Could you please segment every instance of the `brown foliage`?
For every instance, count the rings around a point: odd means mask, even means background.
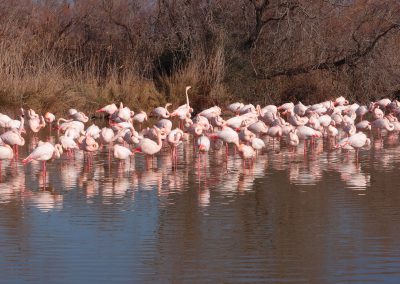
[[[122,101],[134,108],[149,108],[167,101],[177,104],[185,102],[184,87],[192,84],[191,103],[198,108],[216,104],[223,104],[228,100],[241,100],[256,103],[278,103],[289,100],[300,100],[309,103],[326,98],[342,95],[361,101],[398,94],[400,89],[397,46],[399,42],[399,7],[395,0],[374,1],[366,0],[241,0],[237,1],[173,0],[101,0],[72,1],[50,0],[34,1],[0,1],[0,106],[28,106],[44,110],[49,109],[60,111],[72,106],[90,111],[111,101]]]

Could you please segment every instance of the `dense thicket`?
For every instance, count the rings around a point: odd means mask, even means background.
[[[178,103],[184,102],[184,85],[193,85],[192,101],[196,108],[237,99],[254,103],[278,103],[289,100],[301,100],[306,104],[323,98],[343,95],[359,101],[386,96],[395,96],[400,92],[399,45],[400,8],[398,1],[338,0],[105,0],[63,0],[12,0],[0,2],[0,106],[28,106],[43,109],[64,109],[70,106],[91,110],[110,101],[123,101],[134,108],[147,108],[167,101]]]

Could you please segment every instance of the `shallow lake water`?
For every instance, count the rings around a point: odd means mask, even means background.
[[[270,141],[267,151],[259,155],[253,167],[243,167],[241,159],[231,150],[227,161],[224,150],[210,152],[200,165],[191,142],[186,142],[178,150],[178,166],[173,168],[168,148],[163,149],[150,166],[139,153],[130,162],[120,163],[109,157],[106,147],[94,156],[92,166],[86,161],[83,153],[77,152],[74,158],[63,157],[47,164],[47,179],[43,181],[41,164],[35,162],[24,166],[20,160],[35,147],[35,139],[29,137],[25,146],[20,149],[18,161],[2,164],[0,187],[0,283],[288,283],[363,283],[372,282],[397,283],[400,278],[400,146],[396,137],[373,142],[370,149],[361,150],[358,164],[352,151],[348,153],[330,149],[327,143],[318,142],[305,156],[301,144],[295,152]],[[56,135],[49,140],[56,141]]]

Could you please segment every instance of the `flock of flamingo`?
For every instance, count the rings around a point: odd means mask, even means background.
[[[335,149],[355,150],[357,160],[359,149],[370,144],[370,137],[382,138],[383,133],[395,133],[400,131],[400,102],[384,98],[366,105],[351,104],[343,97],[307,106],[299,102],[295,104],[291,102],[278,106],[270,105],[263,107],[236,102],[228,105],[226,111],[217,106],[205,109],[195,115],[189,103],[189,85],[186,89],[186,104],[180,106],[171,112],[167,109],[171,104],[154,108],[149,115],[158,119],[152,127],[143,127],[149,116],[143,111],[136,113],[121,103],[119,107],[114,104],[107,105],[95,112],[104,113],[108,118],[108,126],[101,129],[95,124],[85,127],[89,117],[73,108],[68,110],[68,119],[62,118],[56,119],[55,115],[48,111],[43,117],[30,108],[27,112],[21,109],[21,115],[17,121],[0,112],[0,127],[4,129],[0,137],[0,168],[2,160],[18,159],[18,147],[25,144],[26,125],[35,135],[48,124],[51,132],[52,123],[59,133],[59,143],[54,145],[49,142],[38,141],[36,148],[21,162],[25,164],[33,160],[43,161],[43,175],[46,175],[46,161],[60,157],[64,153],[70,157],[74,155],[74,151],[83,150],[86,154],[88,161],[92,163],[93,155],[100,147],[105,146],[112,150],[115,158],[121,160],[126,160],[136,153],[141,153],[151,158],[165,147],[169,146],[173,163],[177,163],[178,158],[177,151],[178,147],[183,147],[183,142],[193,139],[193,144],[200,156],[204,156],[211,149],[218,150],[225,144],[227,157],[229,144],[233,144],[234,151],[239,153],[243,160],[243,164],[251,167],[259,152],[266,147],[266,143],[285,143],[290,148],[298,147],[300,141],[304,140],[304,155],[307,155],[307,149],[313,145],[317,139],[321,139]],[[179,126],[173,129],[173,120],[177,120]],[[231,117],[226,114],[229,110]]]

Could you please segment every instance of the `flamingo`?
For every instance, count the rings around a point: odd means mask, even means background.
[[[255,113],[253,114],[257,113],[256,107],[255,106],[251,104],[246,104],[248,105],[244,105],[239,111],[239,114],[244,115],[242,114],[251,113]]]
[[[156,129],[157,137],[157,142],[147,138],[143,138],[139,143],[139,146],[135,148],[135,152],[139,152],[145,154],[147,158],[148,156],[152,157],[161,150],[162,146],[162,134],[160,129],[155,126],[154,127],[155,131]]]
[[[271,137],[272,137],[273,141],[273,145],[274,147],[274,142],[276,137],[279,141],[279,139],[282,135],[282,128],[279,124],[277,119],[272,126],[268,129],[267,135]]]
[[[244,104],[239,102],[234,102],[236,103],[229,104],[227,108],[229,108],[227,109],[237,115],[239,115],[240,109],[244,107]]]
[[[103,127],[100,132],[100,140],[102,144],[111,144],[113,140],[114,136],[114,133],[112,129],[111,128]]]
[[[114,150],[114,157],[120,160],[125,160],[129,158],[135,154],[132,152],[127,148],[118,144],[115,144],[113,148]]]
[[[372,126],[371,128],[371,123],[367,120],[364,120],[360,121],[360,122],[356,124],[356,129],[359,130],[364,131],[371,130]]]
[[[335,143],[336,141],[336,137],[337,137],[339,132],[338,129],[331,124],[330,124],[327,129],[327,132],[328,138],[332,138],[335,139]]]
[[[238,149],[239,153],[243,160],[243,165],[245,166],[246,161],[250,161],[251,166],[252,165],[254,161],[256,154],[255,150],[250,146],[244,144],[240,144],[238,147]]]
[[[189,104],[188,91],[191,87],[192,86],[187,86],[185,91],[186,97],[186,104],[180,106],[169,115],[172,117],[177,116],[180,120],[180,128],[183,129],[183,122],[186,118],[190,118],[191,117],[191,113],[193,110],[190,106]]]
[[[5,126],[11,130],[15,130],[20,132],[18,133],[26,133],[26,131],[24,125],[24,121],[25,121],[23,116],[21,116],[19,120],[10,120]]]
[[[210,137],[214,139],[221,139],[226,145],[226,159],[228,156],[228,144],[231,143],[237,146],[239,145],[239,138],[238,133],[231,128],[225,126],[225,127],[216,133],[211,135]]]
[[[205,135],[201,135],[197,140],[196,143],[198,147],[199,151],[200,152],[204,153],[209,151],[210,147],[210,142],[209,138]]]
[[[71,114],[70,112],[70,116],[73,120],[78,121],[85,123],[89,121],[89,118],[82,112],[81,112],[76,111]]]
[[[294,113],[301,117],[305,115],[307,109],[308,109],[305,105],[300,102],[297,102],[299,103],[295,105],[293,109]]]
[[[342,140],[337,147],[338,148],[343,148],[346,146],[350,146],[356,150],[356,159],[358,162],[358,155],[359,149],[370,144],[370,140],[364,133],[360,132],[357,133],[351,136],[346,139]]]
[[[158,118],[163,118],[165,119],[170,117],[170,114],[168,110],[168,107],[172,105],[171,103],[168,103],[164,106],[166,107],[158,107],[152,110],[150,114],[150,116],[154,116]]]
[[[88,135],[94,138],[94,139],[98,139],[100,136],[101,131],[99,127],[97,125],[93,124],[89,126],[86,130],[85,132],[84,130],[85,135]]]
[[[169,133],[167,137],[167,141],[171,148],[172,158],[174,164],[177,164],[177,152],[176,154],[177,147],[181,142],[182,144],[181,138],[182,140],[183,134],[184,134],[182,130],[178,128],[176,128]]]
[[[220,107],[216,106],[214,106],[210,108],[204,110],[197,114],[205,117],[209,120],[210,120],[214,117],[216,117],[220,116],[222,112]]]
[[[12,160],[14,158],[14,154],[12,148],[7,144],[2,143],[4,144],[0,145],[0,173],[1,175],[1,171],[2,161],[5,160]]]
[[[73,150],[75,149],[79,149],[78,145],[77,144],[74,140],[74,139],[67,135],[63,135],[59,137],[59,141],[64,150],[67,151],[68,155],[71,156]]]
[[[304,143],[304,155],[306,152],[306,140],[311,140],[312,142],[314,138],[318,138],[322,137],[322,133],[314,129],[307,126],[299,126],[298,128],[297,126],[297,131],[296,133],[299,139],[301,140],[305,140]]]
[[[54,122],[55,120],[55,115],[53,113],[47,112],[46,112],[44,116],[44,119],[46,123],[50,124]]]
[[[25,145],[25,139],[22,137],[20,132],[15,130],[10,130],[0,135],[0,140],[9,145],[13,147],[14,147],[15,153],[17,157],[18,155],[18,146],[22,146]]]
[[[33,117],[29,119],[28,123],[31,130],[34,134],[37,134],[40,130],[41,129],[45,127],[46,125],[45,121],[43,116],[40,116],[40,118],[38,117]]]
[[[45,181],[46,171],[46,161],[47,161],[53,158],[60,158],[61,154],[63,153],[62,146],[59,144],[54,145],[49,142],[45,142],[39,141],[37,146],[30,155],[25,158],[22,162],[26,164],[32,161],[32,160],[41,161],[43,162],[43,178]]]
[[[268,133],[268,127],[263,121],[259,120],[260,121],[255,122],[248,126],[248,130],[252,131],[254,133],[259,136]]]
[[[287,141],[290,146],[294,148],[298,146],[299,144],[299,138],[297,134],[297,129],[295,130],[293,130],[289,132],[287,137]]]
[[[133,117],[133,121],[135,121],[139,123],[139,130],[143,129],[142,128],[142,124],[149,119],[148,118],[148,117],[146,112],[142,111],[140,111],[140,112],[134,115]]]
[[[99,149],[99,145],[95,140],[94,138],[89,135],[84,135],[86,136],[81,136],[78,140],[79,148],[88,154],[88,158],[89,166],[91,166],[93,158],[93,153]]]
[[[0,127],[6,128],[9,121],[12,120],[10,117],[4,114],[0,113]]]
[[[160,129],[164,130],[166,133],[167,135],[172,129],[172,122],[170,120],[166,119],[162,119],[158,121],[155,125]]]
[[[212,116],[210,120],[209,120],[214,129],[217,128],[221,129],[226,122],[225,121],[221,116],[214,116],[213,118]]]
[[[254,139],[256,135],[254,133],[247,129],[247,127],[244,127],[240,130],[239,135],[239,139],[245,143],[250,142]]]
[[[358,118],[359,116],[361,122],[362,121],[363,121],[364,116],[369,112],[367,107],[365,106],[359,106],[355,112]]]
[[[375,120],[371,123],[372,128],[377,129],[378,133],[378,136],[381,137],[381,132],[382,130],[386,130],[390,132],[394,130],[394,125],[391,123],[385,118],[379,118]]]
[[[118,107],[113,103],[114,104],[107,105],[102,108],[101,108],[97,110],[96,109],[96,113],[106,113],[110,115],[116,112],[117,110],[118,112]]]
[[[259,138],[256,137],[251,140],[251,144],[252,148],[256,151],[256,156],[258,153],[259,150],[260,152],[263,148],[267,147],[266,146],[263,140]]]

